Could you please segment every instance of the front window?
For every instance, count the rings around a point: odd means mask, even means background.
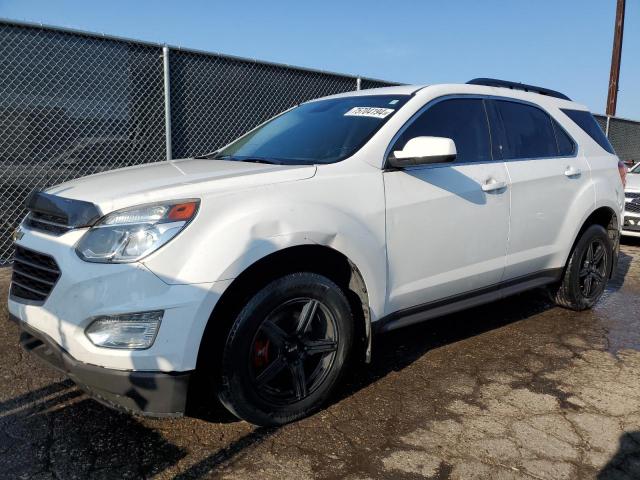
[[[408,95],[371,95],[369,96],[356,96],[316,101],[303,104],[271,120],[262,126],[242,137],[223,149],[207,157],[216,159],[247,161],[281,164],[326,164],[340,161],[352,155],[366,143],[381,127],[408,99]]]
[[[640,174],[640,162],[633,167],[631,168],[630,173],[635,174]]]
[[[402,150],[410,139],[421,136],[431,136],[449,138],[454,141],[457,152],[456,161],[461,163],[472,162],[480,162],[492,160],[490,134],[486,111],[482,100],[473,98],[458,98],[444,100],[433,105],[417,117],[399,137],[392,150]]]

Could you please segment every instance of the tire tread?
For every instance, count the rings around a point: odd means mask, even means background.
[[[559,283],[549,289],[551,300],[557,305],[564,308],[576,311],[580,311],[592,308],[599,298],[599,296],[593,299],[586,299],[576,291],[576,287],[573,283],[573,278],[576,268],[580,269],[580,265],[576,266],[576,262],[580,262],[585,245],[593,238],[597,236],[601,236],[609,247],[607,253],[607,265],[611,265],[611,261],[613,257],[613,249],[610,238],[605,228],[598,224],[594,224],[585,229],[573,248],[563,272],[562,278]]]

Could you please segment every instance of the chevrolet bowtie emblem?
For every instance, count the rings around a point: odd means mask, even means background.
[[[13,235],[13,241],[16,242],[23,238],[24,234],[24,231],[19,227],[18,227],[14,230]]]

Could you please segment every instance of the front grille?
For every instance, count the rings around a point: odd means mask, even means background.
[[[63,217],[36,211],[31,211],[27,217],[26,222],[27,226],[32,229],[56,235],[60,235],[72,229],[72,227],[68,225],[67,219]]]
[[[33,251],[16,245],[14,256],[12,280],[10,292],[11,296],[31,301],[42,302],[46,300],[60,276],[60,271],[58,265],[51,256]]]
[[[625,211],[627,212],[640,213],[640,203],[628,202],[625,205]]]
[[[625,197],[628,199],[633,199],[640,198],[640,192],[625,192]]]
[[[623,230],[633,231],[638,232],[640,232],[640,218],[630,217],[625,217],[624,219]]]

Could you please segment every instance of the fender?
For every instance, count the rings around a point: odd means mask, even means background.
[[[576,212],[573,214],[568,214],[564,216],[564,220],[557,233],[556,240],[556,249],[550,263],[549,268],[564,268],[572,249],[578,234],[588,217],[596,210],[595,199],[595,192],[593,187],[593,183],[590,181],[585,183],[575,195],[573,199],[573,203],[566,207],[568,212]]]
[[[570,254],[587,219],[595,212],[603,207],[611,210],[614,214],[616,218],[616,227],[619,232],[620,228],[621,212],[618,205],[613,201],[603,197],[596,202],[594,208],[584,213],[581,218],[579,223],[572,229],[571,242],[563,252],[565,265]]]
[[[174,240],[144,262],[147,267],[168,284],[215,283],[234,279],[247,268],[266,256],[288,247],[315,244],[329,247],[341,253],[351,261],[361,273],[369,296],[372,321],[380,317],[384,309],[386,290],[386,258],[384,204],[381,179],[378,175],[380,190],[355,199],[338,198],[329,203],[325,201],[293,202],[289,199],[291,192],[286,193],[274,187],[261,188],[263,194],[241,199],[234,195],[204,202],[198,216],[213,219],[209,221],[196,221]],[[299,189],[308,182],[297,182]],[[316,196],[320,199],[324,193],[319,190]]]
[[[233,279],[249,267],[261,259],[278,251],[291,247],[305,245],[319,245],[331,248],[342,254],[350,260],[362,275],[369,298],[372,321],[382,316],[386,291],[386,248],[383,242],[384,237],[378,238],[364,225],[352,217],[346,216],[343,212],[325,211],[321,208],[306,206],[304,211],[317,220],[319,225],[325,225],[331,228],[283,233],[269,236],[258,235],[249,243],[250,247],[228,264],[220,275],[221,280]],[[253,234],[269,226],[269,222],[258,223],[251,229]]]

